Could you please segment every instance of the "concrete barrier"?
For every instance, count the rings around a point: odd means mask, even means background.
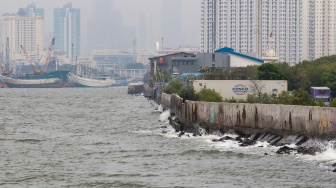
[[[163,107],[167,109],[168,108],[169,110],[170,106],[171,102],[170,103],[171,95],[164,93],[162,93],[161,98],[161,104]]]
[[[140,94],[144,92],[144,84],[142,83],[132,83],[128,84],[128,90],[127,94]]]
[[[179,122],[183,123],[185,127],[193,127],[196,125],[206,129],[208,132],[217,131],[225,131],[233,129],[244,134],[253,134],[256,132],[273,134],[282,136],[293,135],[304,135],[312,138],[316,137],[321,138],[336,138],[336,108],[305,106],[284,105],[262,104],[252,104],[220,103],[193,101],[188,101],[182,105],[182,98],[176,95],[172,95],[162,94],[162,101],[163,105],[170,106],[171,113],[175,115]]]

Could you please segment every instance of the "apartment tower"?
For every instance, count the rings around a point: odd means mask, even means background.
[[[65,5],[64,4],[63,8],[58,8],[54,9],[54,24],[55,46],[55,50],[61,51],[65,52],[67,57],[71,59],[73,65],[76,62],[74,62],[77,56],[79,56],[80,52],[80,9],[78,9],[72,8],[72,4],[70,3]]]
[[[275,50],[278,56],[280,62],[286,62],[293,66],[303,60],[312,60],[324,56],[336,53],[335,23],[336,17],[336,0],[322,0],[320,1],[310,0],[216,0],[203,0],[201,6],[201,51],[206,52],[212,52],[218,48],[227,47],[233,48],[238,52],[252,54],[256,57],[261,58],[262,54],[267,51],[271,33],[273,37]]]

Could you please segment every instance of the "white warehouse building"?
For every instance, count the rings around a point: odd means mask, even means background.
[[[272,95],[276,97],[283,91],[287,91],[288,85],[286,80],[193,80],[193,87],[197,93],[204,89],[209,89],[214,90],[220,94],[224,99],[241,99],[246,100],[249,94],[255,94],[259,91],[263,93],[267,93]]]

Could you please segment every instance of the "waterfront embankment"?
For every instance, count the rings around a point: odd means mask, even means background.
[[[198,127],[205,129],[209,134],[216,131],[225,132],[232,129],[242,134],[269,133],[281,136],[298,135],[302,135],[310,138],[333,139],[336,137],[336,108],[308,106],[281,105],[265,104],[255,104],[219,103],[196,101],[186,101],[183,105],[182,98],[176,95],[169,95],[163,93],[161,97],[161,103],[165,108],[169,108],[174,119],[173,124],[174,128],[178,131],[182,131],[197,132]]]

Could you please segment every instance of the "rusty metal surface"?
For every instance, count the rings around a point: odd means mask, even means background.
[[[182,98],[176,95],[171,95],[170,102],[170,111],[175,114],[181,122],[188,126],[192,126],[195,124],[199,124],[205,127],[218,130],[223,129],[234,129],[247,132],[255,131],[264,132],[269,132],[281,135],[296,134],[307,135],[313,137],[335,137],[336,133],[336,108],[327,108],[307,106],[282,105],[260,104],[245,104],[223,103],[202,102],[188,101],[184,104],[182,104]],[[165,103],[168,103],[167,95],[163,95]]]

